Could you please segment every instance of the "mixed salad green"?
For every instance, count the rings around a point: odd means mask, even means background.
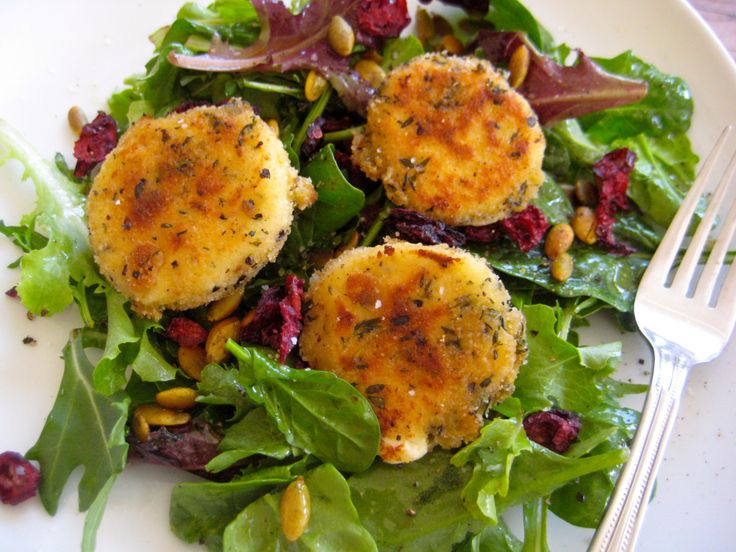
[[[542,250],[521,251],[510,239],[470,246],[499,272],[528,323],[529,355],[519,374],[514,395],[490,411],[479,438],[456,451],[435,450],[409,465],[388,465],[376,458],[380,434],[370,403],[349,384],[330,373],[296,368],[291,358],[283,365],[268,348],[229,342],[233,362],[208,365],[197,382],[177,368],[175,345],[162,335],[167,317],[160,324],[139,318],[96,269],[87,236],[84,200],[90,177],[76,178],[60,154],[53,164],[41,158],[16,131],[0,120],[0,145],[23,164],[36,189],[38,205],[15,226],[0,224],[0,230],[22,250],[18,296],[34,315],[54,315],[75,302],[86,326],[72,332],[64,353],[64,373],[58,395],[38,441],[25,456],[40,463],[42,475],[39,493],[45,509],[53,515],[71,472],[82,465],[78,506],[88,512],[82,549],[92,550],[107,497],[134,447],[129,421],[136,407],[153,401],[156,391],[180,386],[195,387],[199,395],[190,437],[214,443],[218,453],[196,470],[211,479],[176,485],[171,496],[170,527],[183,541],[204,543],[212,550],[266,550],[289,546],[327,550],[545,550],[548,511],[577,526],[597,526],[637,425],[637,412],[620,405],[619,398],[645,388],[612,379],[622,352],[619,343],[581,347],[576,331],[590,315],[605,308],[628,328],[638,280],[693,178],[697,160],[687,136],[694,106],[686,83],[666,74],[627,51],[613,58],[592,60],[603,71],[648,83],[644,99],[547,124],[546,180],[536,204],[551,223],[568,222],[574,208],[564,184],[594,179],[592,166],[610,151],[626,147],[637,155],[627,192],[634,207],[616,217],[615,236],[635,250],[629,255],[612,254],[605,246],[576,243],[570,251],[576,267],[572,277],[562,283],[552,279]],[[255,105],[264,119],[277,119],[281,138],[294,165],[317,185],[318,202],[298,217],[280,257],[247,285],[243,310],[256,304],[264,286],[282,284],[287,273],[306,277],[316,269],[315,253],[338,248],[358,232],[363,246],[379,242],[391,207],[378,186],[362,190],[336,158],[338,149],[360,125],[361,83],[350,81],[349,67],[329,66],[330,87],[314,103],[304,99],[304,82],[309,69],[303,59],[283,58],[277,68],[262,60],[246,72],[201,71],[178,66],[171,62],[211,51],[218,40],[243,49],[262,37],[265,2],[218,0],[208,7],[184,4],[174,22],[154,33],[155,53],[142,74],[128,78],[126,88],[110,97],[108,109],[122,131],[143,115],[163,115],[186,102],[218,103],[237,96]],[[517,0],[494,0],[485,12],[470,11],[452,26],[465,45],[473,45],[479,29],[522,33],[540,56],[563,67],[575,55],[567,45],[559,45]],[[579,439],[562,455],[529,440],[522,422],[528,414],[553,408],[575,412],[581,420]],[[290,546],[280,530],[279,499],[287,483],[303,475],[312,497],[310,524],[300,539]],[[384,71],[438,45],[411,35],[376,42]],[[305,147],[317,120],[348,119],[346,128],[323,134],[312,151]],[[514,535],[503,521],[503,512],[515,506],[523,507],[524,535]],[[271,47],[292,39],[271,20]],[[316,29],[301,29],[297,44],[310,49]],[[346,13],[360,2],[344,2],[332,8]],[[349,62],[361,58],[369,48],[357,45]],[[199,459],[177,458],[180,466],[198,465]],[[188,313],[194,320],[204,321],[203,310]],[[99,361],[90,361],[90,349],[99,350]],[[137,455],[159,462],[149,450]],[[481,48],[468,50],[469,55],[486,55]],[[377,214],[362,225],[368,211]]]

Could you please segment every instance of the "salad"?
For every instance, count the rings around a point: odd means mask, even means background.
[[[555,325],[554,318],[550,318],[550,313],[552,313],[551,317],[558,316],[558,326],[565,326],[569,323],[571,325],[573,321],[571,316],[570,318],[569,313],[573,311],[569,309],[576,310],[574,309],[583,310],[587,309],[592,310],[596,309],[602,305],[598,301],[594,302],[589,301],[586,303],[576,303],[574,300],[566,303],[565,300],[560,304],[564,306],[562,307],[561,311],[554,315],[556,309],[549,307],[545,307],[544,304],[538,306],[530,307],[531,311],[527,312],[527,318],[532,327],[535,323],[535,315],[537,318],[537,322],[538,328],[532,330],[535,332],[540,332],[543,336],[544,339],[550,340],[550,343],[555,343],[560,347],[570,347],[570,345],[563,345],[561,341],[559,341],[559,336],[552,335],[550,332],[551,328]],[[519,256],[515,253],[513,249],[510,249],[504,253],[506,256],[496,260],[498,264],[497,268],[502,272],[510,272],[513,274],[514,267],[523,267],[523,263],[524,259]],[[534,524],[535,519],[537,520],[542,519],[545,515],[543,511],[538,511],[535,513],[532,508],[532,506],[527,506],[527,517],[532,521],[528,526],[529,535],[538,535],[543,533],[543,529]],[[459,523],[451,529],[454,531],[459,527],[466,527],[466,535],[458,535],[453,533],[452,537],[439,535],[434,535],[438,538],[454,539],[458,541],[461,541],[472,532],[469,528],[472,524],[469,517],[468,519],[463,518],[461,523]],[[426,469],[427,464],[431,466],[430,460],[435,461],[440,461],[431,459],[440,459],[441,461],[443,455],[441,451],[434,451],[439,454],[432,453],[431,457],[426,457],[424,465],[420,462],[413,464],[407,465],[406,469],[411,470],[412,468],[416,470],[421,470],[423,465]],[[398,537],[391,535],[384,535],[378,536],[378,540],[383,539],[380,544],[387,545],[391,544],[391,538],[407,538],[401,534],[403,533],[406,534],[406,530],[405,532],[400,531],[397,533]],[[369,485],[371,484],[370,480],[370,476],[371,472],[370,471],[365,473],[367,475],[359,476],[354,476],[355,478],[353,481],[353,488],[356,489],[361,485],[361,480],[365,485],[365,478],[369,478],[367,480]],[[301,466],[297,466],[295,469],[300,470],[304,470],[304,473],[313,473],[312,470],[316,470],[319,468],[313,467],[319,464],[318,461],[314,466],[310,464],[307,462],[303,462]],[[562,516],[566,515],[570,516],[570,512],[566,513],[564,511],[567,506],[563,506],[561,510],[559,506],[561,499],[563,504],[564,504],[564,495],[562,499],[559,497],[565,493],[557,493],[557,506],[552,505],[553,511],[557,508],[558,512],[561,511],[563,512]],[[605,356],[607,355],[611,357],[616,356],[611,354],[612,349],[608,348],[601,349],[596,349],[595,352],[598,352],[602,357],[598,357],[599,362],[602,358],[605,360],[609,357]],[[515,290],[519,297],[525,297],[529,295],[528,290],[528,286],[526,286],[520,282],[518,288]],[[600,294],[601,288],[597,283],[594,285],[589,287],[585,293],[592,295],[596,293]],[[607,299],[609,303],[614,303],[622,298],[618,297],[614,297],[608,296],[604,298],[598,298],[604,301]],[[280,484],[284,483],[287,481],[277,480],[269,480],[269,484],[273,484],[276,489],[280,488]],[[432,529],[436,529],[436,527],[428,527],[420,529],[422,534],[428,535],[432,534]],[[503,414],[508,417],[508,421],[509,420],[519,417],[514,415],[514,413],[507,409]],[[556,400],[558,402],[563,402],[567,400],[569,404],[574,401],[571,396],[567,398],[561,397],[557,397]],[[366,510],[358,510],[361,512],[361,518],[364,524],[368,523],[366,520],[370,517],[364,514],[368,511]],[[532,449],[532,450],[539,453],[543,458],[547,458],[549,455],[540,449],[536,448]],[[514,454],[523,458],[532,457],[532,453],[528,452],[524,456],[524,453],[516,452]],[[570,409],[576,410],[581,413],[586,411],[586,406],[577,406]],[[641,228],[636,226],[636,232],[629,233],[629,239],[631,239],[632,234],[642,235]],[[618,460],[612,464],[607,466],[607,468],[613,468],[615,464],[619,463],[624,457],[619,454]],[[315,471],[316,476],[324,477],[326,468],[319,471]],[[196,540],[200,538],[209,538],[213,536],[208,533],[205,535],[200,534],[196,536]],[[129,102],[127,105],[128,109],[125,113],[130,113],[131,106],[135,101],[139,101],[135,98],[132,98],[134,102]],[[649,213],[654,217],[664,217],[667,215],[660,213]],[[516,9],[516,5],[514,3],[510,3],[510,4],[506,6],[506,9]],[[694,160],[692,157],[689,169],[686,167],[685,173],[691,170],[694,164]],[[610,434],[610,420],[605,420],[601,422],[604,426],[607,422],[609,426],[608,430]],[[574,500],[568,500],[569,503],[573,505],[571,507],[574,511],[575,502]],[[203,13],[207,16],[207,12],[203,12],[195,15],[201,16],[203,22],[206,17],[202,17],[202,14]],[[411,508],[407,506],[405,507],[402,506],[402,510],[404,513]],[[630,424],[620,429],[630,431]],[[612,306],[624,307],[620,310],[626,310],[626,306],[621,304]],[[376,530],[374,525],[374,530],[371,532],[374,538],[376,538]],[[517,382],[517,388],[523,389],[521,382]],[[612,387],[609,387],[606,391],[613,391],[615,394],[616,390]],[[597,454],[591,454],[586,457],[590,458],[601,455]],[[582,512],[585,514],[589,514],[590,510],[586,503],[586,508],[587,512]],[[181,489],[193,489],[196,487],[178,487]],[[563,136],[563,140],[559,140],[564,144],[564,140],[565,138],[569,139],[569,136]],[[582,523],[588,523],[588,525],[595,524],[589,520]],[[179,532],[186,531],[189,529],[183,529],[179,526]],[[495,6],[502,6],[505,4],[497,2]],[[295,460],[300,457],[297,453],[292,460]],[[292,474],[289,472],[288,476],[281,476],[283,477],[290,478]],[[123,98],[123,101],[127,101],[131,99],[130,97],[128,98]],[[623,450],[623,447],[619,447],[617,453]],[[394,483],[390,483],[392,491],[394,488]],[[592,353],[594,349],[589,349],[591,350],[587,350],[588,353]],[[152,337],[151,340],[152,342],[156,340],[156,337]],[[319,486],[319,482],[315,481],[314,485]],[[558,404],[554,405],[564,407],[564,404]],[[510,539],[512,538],[505,535],[504,534],[504,538]],[[631,262],[636,269],[636,265],[634,261]],[[478,520],[472,517],[473,523]],[[609,479],[612,479],[612,475],[608,474]],[[678,138],[678,140],[687,140],[684,138]],[[609,459],[615,455],[609,454]],[[459,487],[453,487],[456,492]],[[542,37],[541,30],[540,33],[538,38]],[[566,308],[567,307],[568,312],[566,315],[565,312]],[[517,487],[520,493],[522,488]],[[564,319],[565,316],[569,316],[567,320]],[[553,496],[553,504],[555,504],[555,499]],[[554,144],[554,139],[549,142]],[[161,354],[166,354],[165,349]],[[308,485],[311,481],[308,477]],[[513,485],[509,488],[513,489],[515,487]],[[364,508],[368,507],[364,504],[362,504]],[[589,123],[594,126],[595,122]],[[196,501],[194,502],[199,502],[199,496]],[[184,99],[182,98],[177,98],[177,104],[179,99]],[[534,350],[534,346],[532,346],[532,353]],[[523,473],[523,470],[522,470],[517,473]],[[606,124],[601,127],[606,128]],[[523,298],[520,303],[524,303]],[[540,397],[540,399],[544,400],[544,397]],[[421,515],[416,518],[418,519],[421,518]],[[586,448],[581,446],[579,449]],[[602,257],[603,259],[607,259],[607,257]],[[255,296],[253,300],[258,299]],[[497,424],[496,427],[502,427]],[[442,528],[439,529],[447,529],[446,527]],[[581,285],[585,285],[584,281]],[[582,440],[578,442],[586,442]],[[95,503],[95,507],[97,507],[97,503]],[[132,95],[136,92],[131,92]],[[576,142],[576,145],[581,145]],[[492,538],[490,537],[482,537],[485,538]],[[641,244],[636,244],[639,245],[641,248]],[[530,29],[524,29],[528,31]],[[533,34],[533,28],[531,34]],[[90,313],[93,311],[90,309]],[[556,458],[555,456],[550,458]],[[519,461],[523,463],[523,460]],[[280,465],[284,463],[278,463]],[[429,483],[431,487],[431,482],[429,482]],[[202,486],[197,488],[203,488]],[[570,491],[568,488],[568,494]],[[441,504],[439,501],[437,504]],[[315,510],[315,516],[317,511]],[[580,522],[579,518],[577,522]],[[583,304],[582,308],[580,305]],[[402,473],[406,473],[406,470],[405,471]],[[136,88],[134,86],[133,90]],[[283,122],[283,117],[281,119]],[[580,151],[578,149],[578,154]],[[604,352],[606,355],[603,355]],[[214,537],[217,538],[217,535]],[[191,17],[191,13],[189,16]],[[507,407],[510,405],[506,405]],[[587,450],[585,454],[587,454]],[[403,493],[399,493],[400,495]],[[624,437],[625,440],[625,434]]]

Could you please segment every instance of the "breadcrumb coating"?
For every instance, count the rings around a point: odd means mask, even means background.
[[[94,181],[88,200],[90,240],[100,269],[119,292],[131,299],[134,310],[145,317],[160,318],[163,309],[183,310],[199,306],[224,296],[254,277],[263,266],[276,258],[289,233],[295,207],[304,209],[315,201],[316,193],[310,182],[298,176],[277,136],[247,103],[235,101],[218,107],[201,107],[155,119],[144,117],[129,129],[106,159]]]
[[[354,160],[370,178],[382,181],[388,198],[395,204],[409,208],[451,225],[485,225],[502,219],[523,208],[535,197],[544,177],[542,167],[545,139],[535,114],[525,99],[511,88],[503,76],[496,72],[487,60],[427,53],[390,72],[368,107],[365,132],[355,137],[352,147]]]
[[[512,393],[517,372],[526,355],[525,323],[522,314],[511,305],[510,297],[502,283],[484,260],[468,252],[443,245],[431,246],[390,241],[381,246],[353,249],[334,259],[312,277],[306,296],[307,310],[300,344],[302,357],[314,368],[331,371],[353,384],[370,400],[379,419],[382,435],[380,454],[384,461],[397,463],[415,461],[435,446],[453,448],[477,438],[485,409]]]

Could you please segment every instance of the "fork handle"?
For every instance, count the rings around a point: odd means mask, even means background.
[[[693,363],[690,359],[670,349],[655,347],[652,381],[635,438],[631,448],[630,458],[622,471],[601,523],[589,547],[589,552],[618,552],[633,551],[654,484],[656,474],[675,419],[689,370]]]

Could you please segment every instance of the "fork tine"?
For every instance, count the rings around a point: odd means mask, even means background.
[[[724,221],[724,225],[710,254],[699,280],[695,293],[694,298],[699,304],[710,305],[713,292],[715,286],[733,237],[736,232],[736,197],[734,199]],[[719,304],[726,300],[727,303],[734,304],[734,295],[728,296],[729,290],[724,286],[721,290],[718,299]],[[732,280],[735,272],[731,268],[732,272],[729,276]],[[730,293],[736,292],[736,289],[732,289]]]
[[[729,184],[736,171],[736,152],[730,160],[727,170],[719,182],[704,216],[699,224],[696,232],[689,244],[671,285],[672,290],[684,295],[688,292],[693,274],[700,260],[702,252],[707,241]],[[719,140],[718,154],[723,144]],[[702,190],[702,188],[695,199],[696,204]],[[704,183],[698,182],[698,188],[702,187]],[[703,180],[708,180],[709,172]],[[685,200],[690,199],[690,192]],[[687,223],[683,223],[683,227],[687,227]]]
[[[686,232],[691,218],[695,210],[715,164],[732,129],[731,124],[724,129],[714,147],[705,162],[701,170],[670,225],[669,229],[656,251],[642,280],[642,285],[651,284],[658,287],[664,285]]]

